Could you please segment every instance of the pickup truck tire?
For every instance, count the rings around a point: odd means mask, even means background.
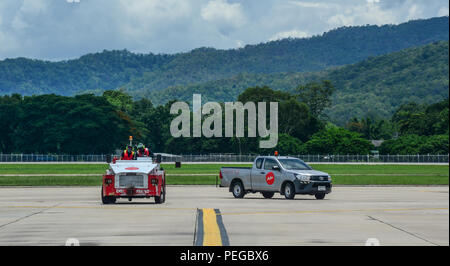
[[[269,199],[273,197],[275,193],[273,192],[261,192],[264,198]]]
[[[238,181],[236,181],[232,183],[231,188],[232,193],[235,198],[243,198],[245,194],[244,188],[242,182]]]
[[[326,194],[324,193],[317,193],[319,194],[315,194],[315,198],[319,200],[320,200],[324,199]]]
[[[286,183],[284,187],[284,192],[283,190],[286,199],[294,199],[295,195],[295,189],[294,185],[290,182],[289,182],[287,183]]]

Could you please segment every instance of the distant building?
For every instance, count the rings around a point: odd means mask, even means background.
[[[384,141],[385,140],[371,140],[371,142],[375,147],[379,147]]]

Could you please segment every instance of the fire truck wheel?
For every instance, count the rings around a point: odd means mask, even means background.
[[[102,195],[102,203],[105,204],[109,204],[109,201],[107,197],[103,197]]]
[[[103,196],[103,188],[102,186],[101,196],[103,205],[104,204],[109,204],[114,203],[116,202],[116,198],[115,197]]]
[[[294,199],[295,195],[295,190],[294,185],[290,182],[289,182],[285,184],[284,189],[284,194],[286,199]]]
[[[160,204],[164,203],[165,201],[165,193],[166,195],[165,183],[163,187],[162,185],[162,189],[161,194],[160,196],[155,196],[155,203]]]
[[[273,192],[262,192],[262,194],[264,198],[269,199],[273,197],[275,193]]]

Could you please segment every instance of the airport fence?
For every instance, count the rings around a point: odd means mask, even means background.
[[[299,158],[306,162],[313,163],[449,163],[449,155],[434,155],[429,154],[425,155],[287,155]],[[56,162],[106,162],[108,155],[50,155],[28,154],[0,154],[0,163],[5,162]],[[254,154],[238,155],[240,154],[212,154],[196,155],[192,154],[186,155],[161,154],[164,162],[209,162],[253,162],[258,155]]]

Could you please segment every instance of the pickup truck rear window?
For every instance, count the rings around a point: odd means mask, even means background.
[[[261,169],[262,168],[262,164],[264,159],[263,158],[259,158],[256,162],[256,167],[257,169]]]

